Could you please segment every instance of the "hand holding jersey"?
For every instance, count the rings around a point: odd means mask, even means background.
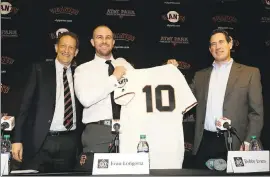
[[[113,65],[115,69],[114,70],[113,75],[117,78],[118,82],[123,76],[124,74],[125,76],[126,70],[130,70],[135,69],[123,58],[118,58],[112,62]]]
[[[121,79],[126,72],[126,68],[123,66],[116,66],[114,69],[114,71],[112,75],[114,75],[118,81]]]
[[[127,70],[126,75],[119,80],[119,86],[114,92],[115,103],[122,105],[121,114],[120,153],[137,153],[137,146],[141,134],[145,134],[150,147],[150,169],[181,169],[184,156],[184,140],[182,124],[182,115],[196,105],[196,99],[190,89],[182,73],[173,65],[165,65],[156,67],[144,69],[139,69]]]

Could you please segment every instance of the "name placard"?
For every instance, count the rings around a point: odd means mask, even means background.
[[[268,172],[269,170],[269,151],[229,151],[228,153],[227,172],[228,173],[240,173],[259,172]]]
[[[1,176],[4,175],[9,175],[9,160],[10,154],[8,153],[1,153]]]
[[[117,153],[95,153],[94,155],[93,170],[92,174],[95,175],[103,175],[122,174],[149,174],[149,154],[147,153],[137,153],[133,154]]]

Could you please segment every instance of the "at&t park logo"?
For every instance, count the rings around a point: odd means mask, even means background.
[[[1,38],[17,38],[18,37],[18,33],[17,30],[1,30]]]
[[[49,35],[51,39],[55,39],[58,38],[59,35],[64,32],[68,32],[69,30],[65,28],[60,28],[54,33],[49,33]]]
[[[265,9],[266,9],[270,10],[270,0],[262,0],[263,5],[264,3]]]
[[[1,2],[1,19],[11,19],[12,17],[13,16],[18,13],[19,9],[15,7],[14,8],[10,2]]]
[[[121,19],[124,17],[135,17],[136,15],[135,11],[134,10],[120,9],[107,9],[106,15],[109,16],[117,16]]]
[[[212,20],[216,23],[237,23],[237,18],[233,16],[225,15],[219,15],[212,17]]]
[[[1,93],[7,94],[8,92],[9,94],[10,88],[10,87],[1,83]]]
[[[77,9],[70,7],[66,7],[60,6],[62,7],[55,7],[48,10],[53,14],[58,15],[65,15],[74,16],[78,15],[80,11]],[[69,23],[73,21],[70,19],[58,19],[58,18],[53,21],[58,22],[64,22]]]
[[[14,59],[11,58],[7,56],[1,56],[1,64],[10,65],[14,63]]]
[[[261,17],[261,23],[270,23],[270,16],[268,17]]]
[[[178,44],[189,44],[189,40],[188,37],[183,37],[167,36],[161,36],[160,41],[160,43],[168,43],[174,45],[172,46],[176,46]]]
[[[166,25],[168,26],[166,27],[179,27],[181,26],[177,23],[182,22],[182,23],[185,22],[185,16],[179,15],[179,13],[175,11],[169,11],[166,15],[162,15],[163,20],[169,21],[171,23]]]
[[[171,0],[164,1],[164,4],[171,5],[180,5],[180,2],[178,1],[172,0]]]
[[[133,34],[123,33],[114,33],[114,39],[118,42],[115,42],[119,45],[115,45],[114,48],[116,49],[120,48],[121,49],[128,49],[131,47],[126,43],[133,43],[135,39],[135,36],[131,35]]]

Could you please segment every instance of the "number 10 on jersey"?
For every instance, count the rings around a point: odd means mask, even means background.
[[[172,112],[175,108],[175,95],[174,88],[170,85],[158,85],[158,86],[154,88],[150,85],[146,85],[143,89],[143,93],[144,91],[146,94],[146,108],[147,112],[153,112],[153,99],[155,100],[156,104],[156,109],[161,112]],[[163,106],[162,101],[162,91],[168,91],[169,103],[169,105],[167,106]],[[154,94],[152,93],[152,89],[154,89]]]

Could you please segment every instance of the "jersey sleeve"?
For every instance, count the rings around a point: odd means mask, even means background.
[[[133,74],[134,70],[129,70],[131,71],[127,71],[126,75],[119,80],[118,84],[119,84],[117,88],[114,91],[114,97],[115,103],[123,106],[126,105],[134,98],[135,94],[134,90],[132,90],[133,86],[132,85],[132,79],[131,75]]]

